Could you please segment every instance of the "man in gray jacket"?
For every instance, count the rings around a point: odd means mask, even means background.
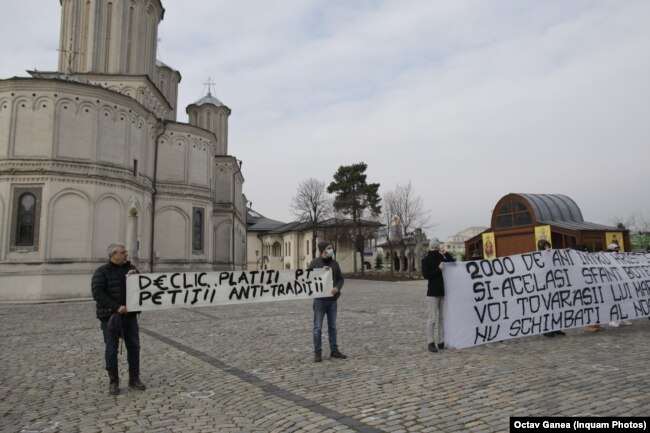
[[[333,288],[331,297],[318,298],[314,299],[313,308],[314,313],[313,328],[314,362],[322,362],[322,327],[324,316],[327,316],[328,326],[328,336],[331,353],[331,358],[344,359],[348,357],[338,350],[337,337],[336,321],[337,313],[337,300],[341,293],[340,291],[343,285],[344,281],[339,265],[334,258],[334,251],[330,241],[321,241],[318,245],[320,256],[314,259],[310,264],[308,269],[314,269],[323,268],[326,270],[332,269]]]

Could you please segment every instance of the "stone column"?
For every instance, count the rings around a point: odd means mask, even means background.
[[[127,223],[127,227],[126,246],[129,253],[129,258],[132,264],[137,267],[139,266],[139,262],[138,241],[137,237],[138,227],[138,211],[134,204],[130,205],[129,213]]]

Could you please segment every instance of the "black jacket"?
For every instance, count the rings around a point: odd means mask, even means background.
[[[96,314],[98,319],[108,319],[112,314],[116,312],[121,305],[126,305],[126,275],[129,270],[134,268],[129,261],[123,265],[119,266],[109,262],[97,268],[92,277],[92,281],[91,285],[93,298],[96,302]]]
[[[445,295],[444,290],[444,285],[442,271],[439,267],[440,263],[445,262],[454,262],[454,260],[450,253],[446,252],[444,255],[437,250],[430,251],[422,260],[421,264],[422,276],[428,280],[427,296],[435,296],[439,297]]]
[[[332,299],[336,300],[340,296],[342,287],[344,283],[344,279],[339,265],[335,260],[330,258],[324,259],[321,257],[316,257],[309,265],[307,270],[322,268],[326,266],[330,267],[332,271],[333,286],[338,288],[339,291],[336,296],[320,298],[318,299]]]

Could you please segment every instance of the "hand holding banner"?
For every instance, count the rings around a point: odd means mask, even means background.
[[[251,271],[193,272],[180,272],[131,275],[127,277],[127,310],[132,311],[145,311],[175,308],[182,308],[243,303],[315,298],[332,296],[332,272],[321,269],[309,270],[298,269],[294,271],[277,271],[273,270]]]
[[[447,263],[443,272],[445,288],[445,342],[448,347],[459,348],[564,329],[614,321],[650,316],[650,254],[626,253],[586,253],[578,251],[558,249],[469,262]]]

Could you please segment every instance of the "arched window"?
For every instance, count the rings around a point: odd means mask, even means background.
[[[18,204],[18,209],[16,231],[16,246],[34,246],[34,239],[36,220],[36,197],[30,193],[24,193],[19,197]]]
[[[530,213],[523,204],[516,200],[510,200],[505,203],[498,209],[495,222],[495,226],[498,228],[527,225],[532,223],[532,218]]]
[[[282,247],[280,243],[279,242],[275,242],[272,246],[272,256],[275,257],[280,257],[281,255],[281,249]]]
[[[204,238],[203,234],[204,218],[204,209],[195,207],[193,210],[192,233],[192,245],[193,253],[198,254],[203,253],[203,248]]]

